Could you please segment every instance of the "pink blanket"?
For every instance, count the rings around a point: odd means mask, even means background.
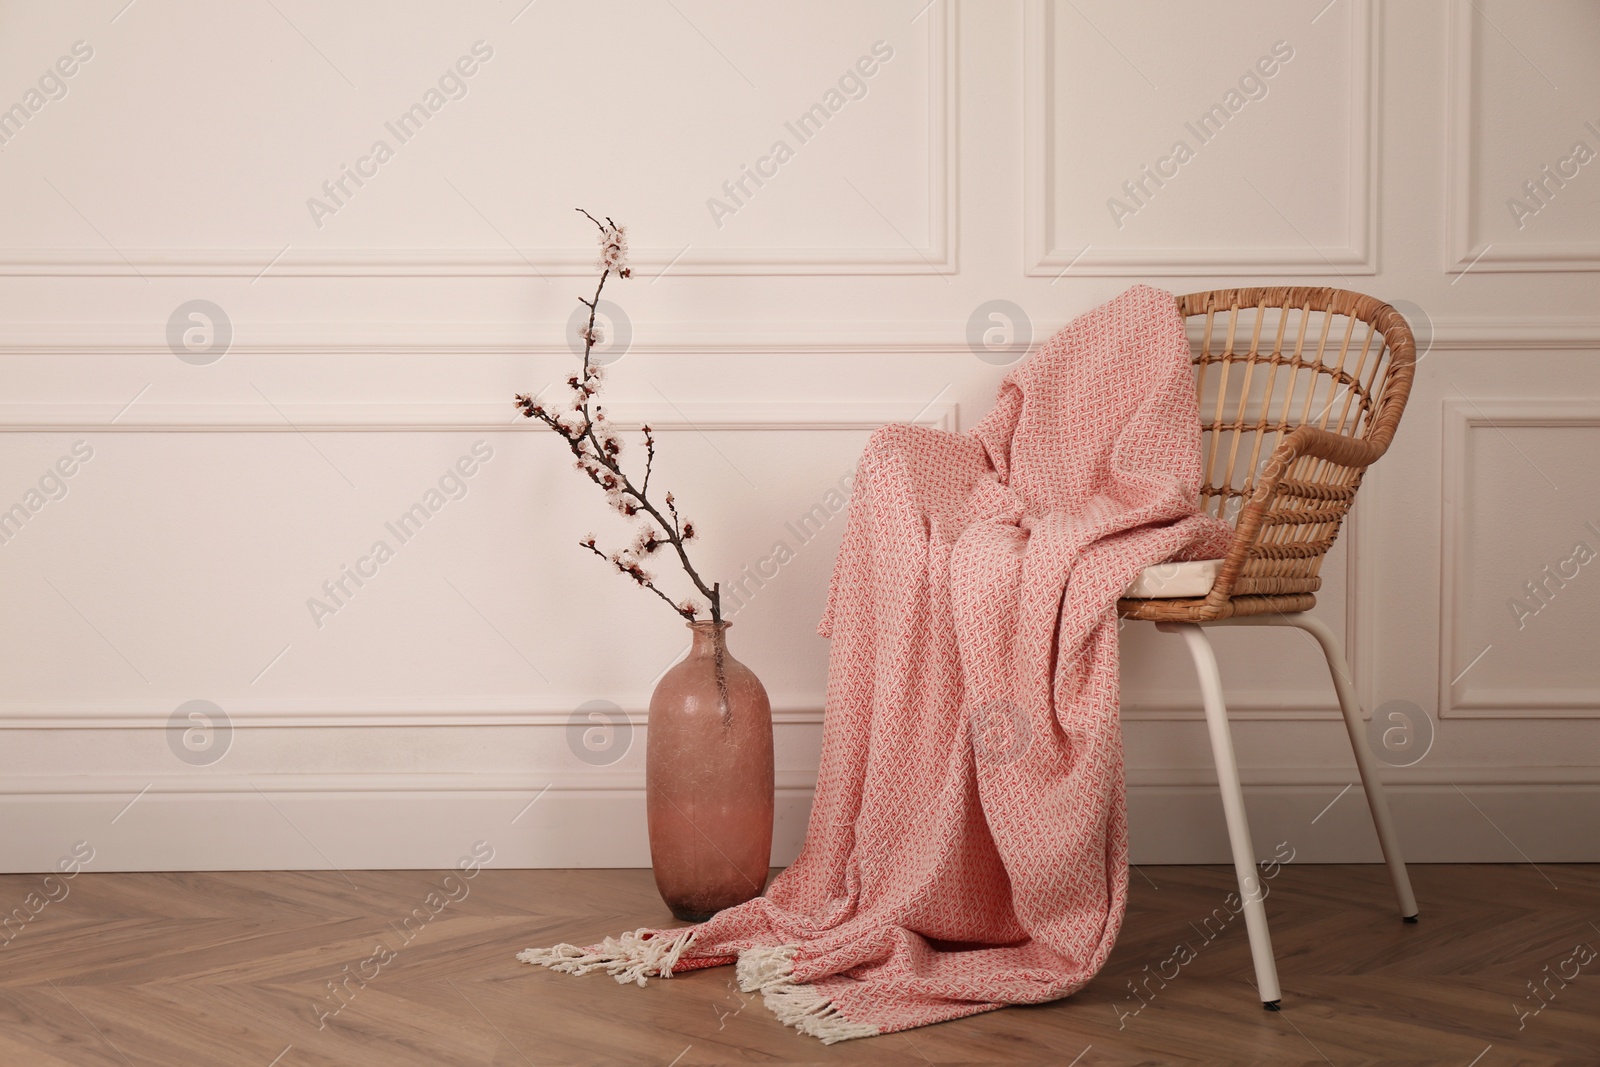
[[[638,930],[595,946],[527,950],[518,958],[574,974],[602,968],[622,982],[736,962],[741,989],[756,991],[781,1020],[827,1042],[897,1031],[998,1008],[1061,998],[1083,987],[1104,963],[1118,933],[1127,896],[1127,841],[1118,699],[1117,596],[1143,567],[1171,559],[1220,557],[1229,536],[1228,526],[1195,511],[1200,477],[1199,421],[1187,340],[1172,295],[1140,285],[1074,321],[1006,375],[995,408],[966,436],[898,424],[877,431],[862,458],[821,631],[832,643],[820,776],[803,852],[761,897],[684,930]]]

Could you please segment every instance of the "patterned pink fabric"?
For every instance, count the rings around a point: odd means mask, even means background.
[[[1117,595],[1147,564],[1222,555],[1229,528],[1195,510],[1200,477],[1199,422],[1187,341],[1172,295],[1141,285],[1075,320],[1006,375],[995,408],[966,436],[898,424],[876,432],[862,458],[821,632],[832,640],[821,769],[804,850],[762,897],[719,914],[691,931],[640,931],[645,943],[674,938],[676,958],[629,971],[627,979],[736,962],[746,989],[762,988],[779,1017],[826,1040],[902,1030],[1014,1004],[1050,1001],[1076,992],[1101,968],[1118,934],[1126,900],[1127,844],[1118,697]],[[531,950],[524,958],[554,966],[552,950]]]

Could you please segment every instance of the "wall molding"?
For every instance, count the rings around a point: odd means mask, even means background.
[[[629,357],[893,355],[972,355],[965,322],[897,321],[849,322],[820,320],[741,323],[722,321],[635,321]],[[235,321],[227,356],[322,355],[406,355],[458,358],[466,357],[549,356],[571,359],[577,355],[567,340],[565,322],[525,321],[508,322],[416,323]],[[0,355],[145,355],[172,358],[162,322],[11,322],[0,336]]]
[[[594,275],[594,250],[489,248],[459,249],[414,249],[296,248],[292,243],[281,249],[0,249],[0,276],[276,278],[297,277],[588,277]],[[957,186],[957,66],[959,22],[957,0],[950,0],[927,20],[929,243],[920,246],[826,249],[794,248],[755,249],[635,248],[628,257],[636,277],[683,276],[877,276],[943,274],[955,271],[959,211]]]
[[[154,405],[0,404],[0,432],[104,433],[337,432],[541,432],[505,405],[375,404],[249,405],[210,404]],[[249,702],[223,700],[233,728],[346,727],[380,728],[566,725],[572,711],[592,693],[419,704],[312,697]],[[870,431],[886,423],[905,422],[955,432],[960,422],[957,403],[724,403],[681,405],[619,403],[612,407],[612,422],[622,429],[648,422],[660,431]],[[53,702],[0,700],[0,729],[168,729],[171,702],[86,700]],[[1252,688],[1244,678],[1232,680],[1242,688],[1230,696],[1230,712],[1237,721],[1330,719],[1339,716],[1329,680],[1324,696],[1306,691]],[[1199,690],[1183,688],[1146,694],[1123,705],[1126,721],[1200,720]],[[791,726],[822,723],[821,694],[774,694],[774,722]],[[644,725],[648,693],[619,696],[633,723]],[[1359,533],[1354,526],[1346,532],[1349,576],[1357,575]],[[1347,608],[1346,643],[1355,649],[1356,614]]]
[[[279,774],[225,773],[213,770],[184,775],[9,775],[0,778],[0,796],[76,797],[81,796],[112,796],[127,799],[142,792],[149,796],[285,793],[425,794],[442,792],[489,795],[537,795],[543,792],[644,792],[644,770],[587,767],[556,772],[374,772]],[[814,777],[800,771],[778,769],[774,786],[781,791],[812,791]]]
[[[174,405],[60,404],[0,404],[0,432],[124,433],[155,432],[543,432],[542,428],[517,413],[509,401],[503,404],[226,404],[204,403]],[[632,403],[607,403],[608,420],[619,429],[636,429],[644,422],[661,431],[872,431],[888,423],[904,422],[949,431],[956,430],[959,411],[956,402],[792,402]]]
[[[0,433],[70,433],[541,432],[505,405],[475,404],[287,404],[278,406],[218,404],[152,405],[0,404]],[[435,703],[353,702],[346,698],[313,697],[257,702],[223,700],[233,728],[344,727],[378,728],[566,725],[572,710],[592,693]],[[954,432],[960,423],[957,403],[720,403],[704,404],[614,404],[611,421],[624,430],[648,422],[659,431],[870,431],[886,423],[906,422]],[[171,706],[149,701],[0,701],[0,729],[167,729]],[[1251,688],[1248,677],[1231,678],[1230,713],[1236,721],[1330,720],[1340,716],[1329,679],[1324,679],[1318,660],[1313,686],[1296,690]],[[1364,675],[1360,641],[1369,640],[1373,626],[1363,624],[1362,611],[1376,600],[1360,592],[1360,508],[1345,529],[1347,570],[1344,639],[1359,684]],[[1122,705],[1124,721],[1189,721],[1203,719],[1197,687],[1147,693]],[[822,723],[821,694],[774,694],[775,722],[797,725]],[[648,693],[619,696],[634,723],[644,724]],[[1371,696],[1364,687],[1363,706],[1370,715]]]
[[[1434,334],[1431,343],[1432,351],[1583,350],[1600,350],[1600,318],[1549,317],[1537,320],[1448,316],[1433,319]]]
[[[455,702],[410,703],[391,701],[360,701],[338,696],[242,700],[226,697],[224,711],[231,729],[326,728],[378,729],[516,727],[564,728],[570,724],[574,710],[594,695],[590,691],[522,697],[476,698]],[[0,700],[0,730],[167,730],[171,727],[172,701],[102,700],[39,701]],[[1336,702],[1295,690],[1274,690],[1255,688],[1230,695],[1229,714],[1234,721],[1281,721],[1332,720],[1340,718]],[[1201,721],[1204,717],[1197,689],[1156,692],[1122,706],[1123,721]],[[821,726],[823,709],[819,694],[779,694],[774,697],[772,715],[775,727]],[[633,726],[647,728],[649,693],[610,694]]]
[[[724,322],[635,322],[629,357],[858,356],[972,356],[964,321],[921,321],[728,323]],[[228,356],[355,356],[406,355],[444,358],[573,357],[563,333],[537,322],[427,323],[392,325],[344,322],[236,322]],[[1430,351],[1600,350],[1600,317],[1521,318],[1441,315],[1431,318]],[[0,356],[150,356],[171,359],[163,322],[20,322],[9,323],[0,340]],[[1036,321],[1036,335],[1041,341],[1068,323],[1066,318]]]
[[[84,404],[0,404],[0,433],[295,433],[322,432],[385,433],[454,432],[547,433],[505,404],[281,404],[88,405]],[[590,692],[425,704],[388,701],[365,702],[322,696],[252,701],[217,695],[234,728],[291,727],[369,727],[566,726],[574,709],[594,695]],[[959,430],[959,406],[954,401],[929,402],[723,402],[694,404],[618,403],[607,406],[612,423],[619,429],[635,429],[645,421],[660,432],[784,432],[850,431],[868,433],[888,423],[906,423],[952,432]],[[0,729],[167,729],[172,706],[143,698],[47,702],[0,699]],[[773,694],[777,724],[821,724],[820,694]],[[631,721],[643,725],[649,693],[617,694],[629,709]]]
[[[1439,718],[1511,719],[1600,718],[1600,688],[1568,689],[1526,687],[1513,689],[1470,689],[1460,676],[1476,653],[1459,651],[1457,639],[1464,607],[1459,594],[1469,557],[1467,507],[1477,486],[1470,461],[1469,436],[1476,429],[1502,430],[1507,427],[1555,428],[1572,427],[1600,429],[1600,399],[1484,399],[1445,399],[1441,417],[1441,507],[1438,711]]]
[[[586,769],[552,774],[337,774],[45,775],[0,777],[0,817],[9,828],[0,873],[47,872],[74,841],[85,840],[96,849],[90,871],[448,869],[475,840],[488,841],[496,849],[492,867],[646,867],[649,859],[641,772]],[[1593,862],[1593,840],[1570,829],[1600,816],[1600,773],[1593,768],[1443,767],[1424,765],[1383,772],[1408,862]],[[1293,844],[1297,862],[1376,862],[1380,856],[1359,786],[1337,799],[1356,778],[1354,767],[1247,767],[1242,770],[1254,838],[1266,857],[1280,840]],[[1129,806],[1136,864],[1225,863],[1230,857],[1214,775],[1210,768],[1129,769]],[[804,775],[779,771],[773,863],[792,863],[803,839],[813,793]],[[1555,806],[1570,814],[1564,821],[1547,818]],[[1519,845],[1509,846],[1495,827],[1502,827]]]
[[[1470,270],[1493,273],[1508,272],[1600,271],[1600,241],[1572,242],[1529,242],[1484,244],[1473,237],[1472,211],[1476,198],[1472,165],[1476,147],[1475,126],[1478,115],[1473,103],[1474,60],[1478,30],[1474,0],[1450,0],[1448,18],[1446,116],[1446,231],[1445,272],[1460,275]]]
[[[1028,0],[1024,36],[1024,274],[1057,278],[1069,268],[1078,276],[1160,276],[1377,274],[1377,169],[1379,41],[1371,0],[1353,0],[1349,181],[1349,244],[1337,247],[1310,248],[1304,251],[1264,247],[1228,249],[1159,248],[1126,250],[1057,248],[1052,242],[1053,132],[1054,92],[1051,81],[1054,13],[1052,0]]]
[[[246,700],[226,699],[227,724],[234,730],[292,728],[351,728],[374,729],[517,727],[565,728],[570,725],[575,710],[594,694],[571,694],[477,699],[423,704],[388,701],[360,701],[347,698],[315,697]],[[7,701],[0,704],[0,730],[165,730],[171,727],[172,704],[148,700],[116,701]],[[821,725],[821,705],[803,699],[787,700],[775,700],[772,715],[775,727]],[[649,694],[616,694],[630,725],[647,727]]]
[[[319,793],[393,794],[445,792],[498,795],[535,795],[544,792],[642,792],[646,786],[643,766],[628,771],[600,766],[541,772],[425,772],[225,773],[212,769],[172,775],[105,774],[0,775],[0,796],[49,797],[114,796],[126,799],[147,791],[147,795]],[[1491,788],[1570,785],[1600,788],[1600,767],[1589,765],[1529,767],[1435,765],[1426,761],[1407,768],[1381,767],[1386,786],[1452,786]],[[1353,762],[1350,766],[1240,766],[1241,782],[1248,788],[1337,788],[1360,780]],[[1215,768],[1207,766],[1129,767],[1126,772],[1128,788],[1150,789],[1202,787],[1216,790]],[[812,791],[815,777],[806,771],[778,768],[774,786],[781,791]]]

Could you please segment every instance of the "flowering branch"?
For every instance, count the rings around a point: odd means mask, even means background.
[[[647,496],[655,457],[655,439],[650,425],[642,426],[646,455],[642,478],[636,484],[621,466],[622,442],[607,421],[603,407],[593,401],[603,382],[604,368],[592,362],[592,349],[603,340],[595,322],[601,295],[610,275],[628,278],[626,230],[607,216],[603,223],[579,207],[578,211],[598,227],[601,250],[598,266],[602,272],[592,299],[577,298],[589,311],[587,323],[578,329],[585,345],[581,370],[565,381],[572,393],[568,406],[560,410],[547,406],[535,396],[517,394],[515,404],[525,417],[537,419],[566,440],[578,470],[606,492],[609,504],[626,518],[645,517],[631,547],[606,553],[591,535],[578,544],[611,563],[620,572],[660,597],[685,619],[695,621],[701,609],[693,600],[674,601],[656,585],[656,576],[644,568],[644,561],[664,547],[671,547],[693,585],[708,600],[711,621],[721,623],[720,583],[707,585],[691,563],[685,546],[697,536],[693,523],[681,519],[671,492],[664,494],[665,513]]]

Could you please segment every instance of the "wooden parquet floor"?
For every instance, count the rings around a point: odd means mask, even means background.
[[[1406,1065],[1600,1064],[1600,959],[1575,962],[1574,947],[1600,944],[1600,866],[1413,866],[1422,923],[1400,923],[1382,867],[1290,865],[1277,873],[1267,901],[1284,990],[1284,1012],[1265,1013],[1256,999],[1242,919],[1204,925],[1234,886],[1226,867],[1153,867],[1134,873],[1130,912],[1110,964],[1084,992],[1055,1004],[1002,1010],[943,1025],[827,1047],[780,1025],[755,998],[737,992],[731,968],[690,973],[640,989],[597,974],[578,979],[517,963],[515,951],[559,941],[585,942],[640,925],[671,925],[647,871],[482,871],[426,922],[398,925],[443,884],[441,872],[81,873],[28,921],[0,933],[0,1063],[3,1067],[223,1065],[246,1067],[581,1064],[659,1065],[804,1063],[900,1065],[1031,1063],[1076,1067],[1143,1064]],[[0,877],[0,911],[43,899],[40,876]],[[327,982],[352,974],[343,1001],[330,999]],[[1188,962],[1172,963],[1179,942],[1189,945]]]

